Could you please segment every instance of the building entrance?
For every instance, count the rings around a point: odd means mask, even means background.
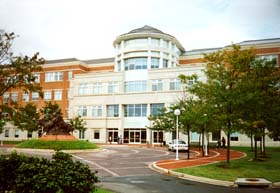
[[[124,129],[124,141],[122,142],[126,143],[135,144],[146,143],[146,129]]]

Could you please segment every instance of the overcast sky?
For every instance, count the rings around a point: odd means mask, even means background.
[[[0,0],[0,28],[8,32],[14,32],[19,36],[15,41],[13,49],[16,54],[23,54],[32,55],[36,52],[40,52],[41,56],[48,60],[67,58],[76,58],[84,60],[110,57],[114,57],[114,49],[112,44],[116,37],[133,29],[149,25],[169,34],[174,36],[179,40],[186,50],[226,46],[232,43],[237,43],[246,40],[273,38],[280,38],[280,0]]]

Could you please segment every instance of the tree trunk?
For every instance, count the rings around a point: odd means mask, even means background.
[[[207,152],[208,156],[209,154],[210,150],[209,152],[210,147],[209,136],[209,134],[207,134],[207,147],[208,145]]]
[[[203,158],[205,156],[204,147],[205,149],[204,144],[204,128],[202,131],[202,154]]]
[[[266,152],[265,141],[265,128],[263,128],[263,141],[262,139],[263,143],[263,156],[266,156]]]
[[[230,161],[230,133],[228,130],[227,135],[227,162],[229,165]]]
[[[262,137],[260,137],[260,153],[262,156],[263,152],[262,139]]]
[[[253,153],[253,136],[252,131],[250,135],[251,145],[251,150]]]
[[[188,125],[188,131],[187,129],[188,137],[188,152],[187,150],[188,155],[187,153],[188,159],[190,159],[190,130]]]
[[[257,159],[257,139],[258,138],[254,137],[254,143],[255,141],[254,145],[255,143],[254,152],[254,159]]]
[[[199,140],[198,147],[200,151],[200,149],[201,137],[201,132],[199,135]]]

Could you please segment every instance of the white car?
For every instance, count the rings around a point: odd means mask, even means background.
[[[188,145],[185,141],[181,140],[178,140],[178,146],[177,144],[177,140],[173,140],[169,142],[168,145],[168,150],[171,151],[176,151],[177,147],[178,149],[178,151],[188,151]]]

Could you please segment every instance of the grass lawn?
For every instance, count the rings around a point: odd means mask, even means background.
[[[254,153],[250,151],[250,147],[233,147],[232,149],[238,150],[247,153],[247,157],[237,160],[231,161],[229,167],[223,162],[218,163],[209,165],[187,168],[178,169],[175,171],[188,174],[196,176],[201,176],[214,179],[230,181],[234,181],[238,178],[264,178],[269,180],[273,182],[280,182],[280,147],[271,148],[267,148],[267,158],[261,158],[261,161],[250,161],[254,157]]]
[[[53,149],[66,150],[85,149],[94,149],[98,148],[96,144],[88,142],[88,141],[81,140],[67,141],[50,141],[38,140],[32,139],[34,140],[27,140],[15,146],[18,148],[25,148],[44,149]]]

